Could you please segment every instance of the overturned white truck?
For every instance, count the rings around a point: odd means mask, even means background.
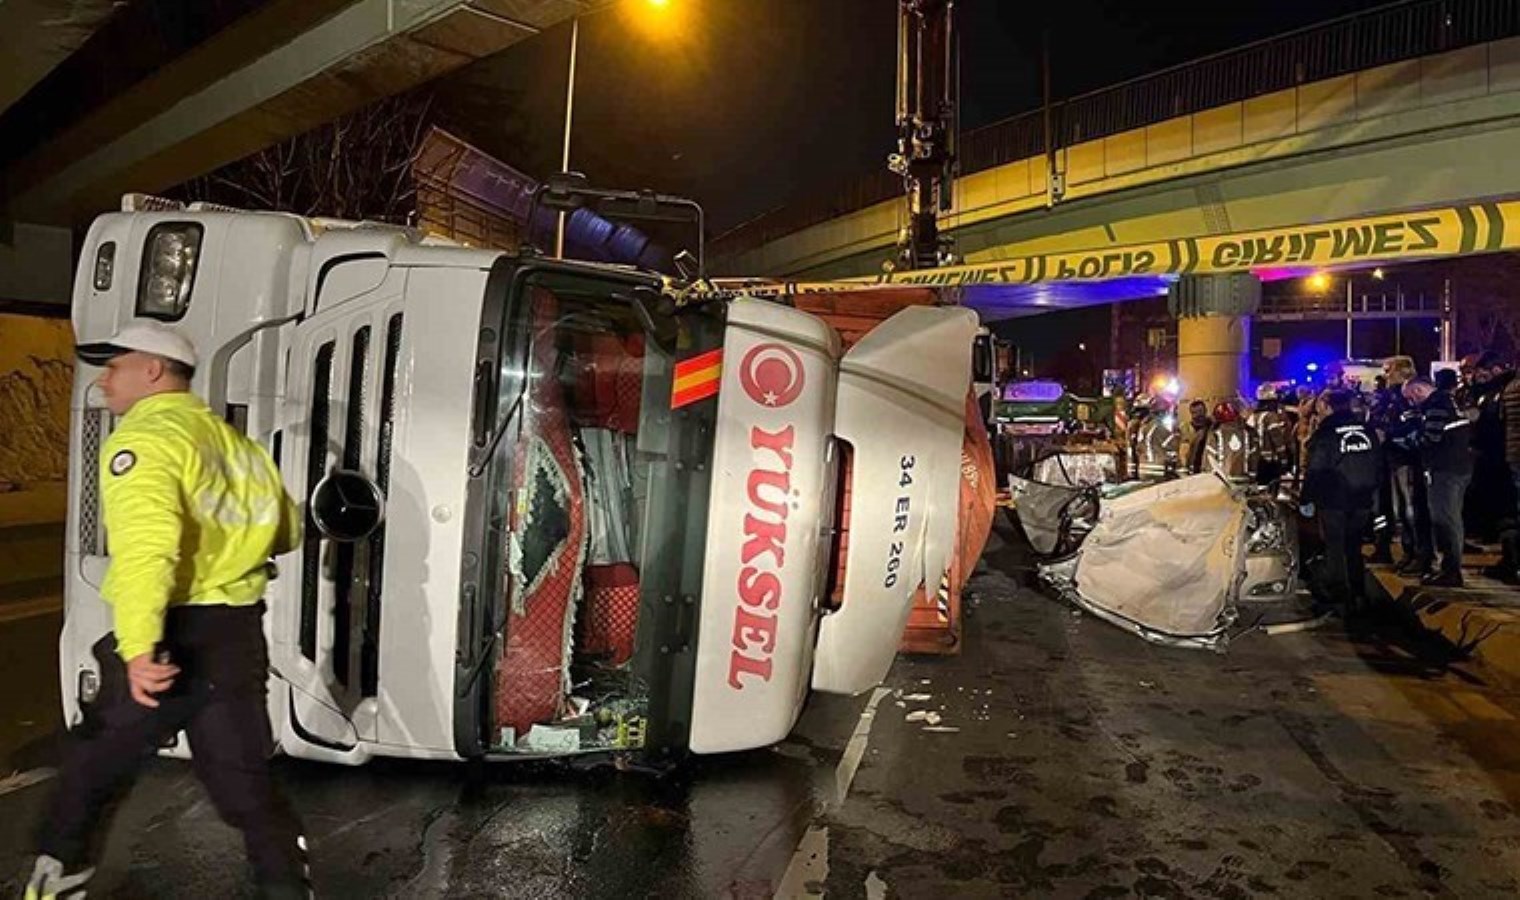
[[[789,733],[810,690],[857,693],[880,682],[893,659],[915,592],[941,584],[952,561],[975,315],[965,308],[922,306],[902,310],[842,353],[839,335],[820,318],[776,302],[672,283],[652,273],[441,244],[402,230],[194,207],[106,214],[94,223],[83,246],[72,311],[78,341],[101,340],[137,316],[172,323],[193,340],[203,361],[193,386],[219,412],[269,448],[309,518],[302,548],[275,561],[266,622],[271,652],[270,711],[282,751],[295,756],[357,765],[374,756],[519,759],[603,751],[715,753],[769,745]],[[96,455],[114,423],[90,385],[98,372],[81,365],[74,392],[66,599],[61,672],[66,721],[77,722],[99,689],[110,610],[98,595],[112,539],[101,527]],[[836,500],[852,485],[850,537],[842,547]]]

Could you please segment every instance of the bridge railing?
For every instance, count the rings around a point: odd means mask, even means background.
[[[1321,80],[1520,34],[1520,3],[1515,0],[1410,0],[1347,16],[1216,54],[1070,99],[1052,106],[1053,138],[1056,148],[1068,147],[1186,115]],[[805,228],[898,196],[903,192],[902,179],[883,169],[835,189],[771,211],[735,228],[714,242],[714,252],[724,256],[743,252]],[[1044,154],[1044,110],[1034,110],[963,134],[959,149],[959,171],[966,175]]]
[[[1374,294],[1360,293],[1353,296],[1350,301],[1343,295],[1291,295],[1263,296],[1260,307],[1253,317],[1266,321],[1318,319],[1371,318],[1439,318],[1443,313],[1444,306],[1442,296],[1422,292],[1407,294],[1396,291]]]

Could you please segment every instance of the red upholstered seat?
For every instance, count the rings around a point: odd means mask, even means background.
[[[633,434],[637,432],[641,405],[644,345],[643,336],[602,333],[579,336],[579,354],[582,364],[574,390],[577,413],[587,425]]]
[[[616,564],[587,568],[587,600],[577,648],[579,652],[614,666],[622,666],[633,657],[639,610],[639,577],[637,569],[632,564]]]
[[[582,573],[587,547],[586,500],[584,478],[559,380],[559,351],[555,343],[554,327],[558,306],[553,297],[543,292],[536,295],[530,383],[524,402],[524,430],[516,450],[517,503],[513,513],[510,558],[510,606],[505,628],[505,647],[497,665],[494,697],[496,726],[513,728],[520,737],[534,724],[559,718],[569,687],[568,667],[576,604],[583,593]]]

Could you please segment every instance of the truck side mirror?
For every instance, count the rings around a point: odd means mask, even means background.
[[[310,505],[311,517],[318,530],[326,537],[335,541],[349,543],[365,539],[383,523],[385,498],[377,484],[359,472],[336,468],[317,485],[311,496]]]
[[[646,336],[667,354],[674,354],[677,347],[680,327],[675,317],[674,301],[662,293],[645,288],[636,288],[629,294],[620,294],[616,296],[629,302],[638,318]]]

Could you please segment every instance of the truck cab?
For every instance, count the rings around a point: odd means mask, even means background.
[[[833,327],[790,303],[679,283],[646,271],[469,248],[397,228],[191,206],[111,213],[95,221],[82,248],[72,314],[78,341],[102,340],[135,317],[166,321],[190,337],[203,361],[192,386],[220,414],[270,450],[307,518],[301,548],[277,559],[267,598],[271,720],[284,753],[353,765],[375,757],[523,759],[626,750],[659,758],[765,747],[789,733],[810,690],[859,694],[886,676],[916,592],[946,578],[957,538],[960,464],[976,315],[958,306],[912,306],[883,321],[845,352]],[[108,664],[92,649],[112,625],[99,591],[111,550],[99,513],[98,449],[115,424],[91,386],[99,371],[80,364],[74,391],[65,617],[60,664],[66,722],[81,720]],[[849,512],[849,541],[836,539]]]

